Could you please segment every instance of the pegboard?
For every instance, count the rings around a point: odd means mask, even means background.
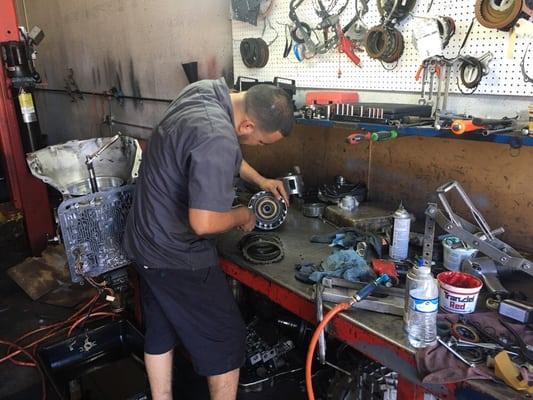
[[[285,45],[285,25],[291,22],[288,16],[290,0],[274,0],[268,17],[272,28],[267,25],[263,19],[259,19],[257,26],[238,21],[232,21],[234,73],[236,77],[241,76],[253,77],[262,80],[271,80],[277,76],[296,80],[297,88],[320,88],[412,92],[420,92],[422,82],[414,80],[421,60],[413,44],[412,31],[417,16],[451,16],[456,22],[456,32],[444,50],[444,56],[451,58],[456,56],[463,41],[474,14],[474,0],[435,0],[429,15],[426,11],[430,0],[418,0],[411,14],[397,26],[404,36],[405,50],[395,70],[385,70],[379,61],[369,58],[365,52],[358,53],[361,59],[361,68],[357,67],[343,54],[334,49],[327,53],[299,62],[292,53],[286,58],[282,58]],[[524,82],[520,68],[520,63],[528,42],[528,38],[517,38],[512,60],[506,58],[507,45],[509,33],[486,28],[475,21],[472,31],[461,54],[479,57],[488,51],[492,52],[493,58],[489,65],[490,72],[484,77],[474,94],[529,96],[533,95],[533,84]],[[270,46],[270,57],[266,67],[259,69],[245,67],[240,56],[239,46],[242,39],[249,37],[263,37],[267,43],[273,40],[277,33],[278,37]],[[300,20],[307,22],[312,26],[316,26],[319,20],[314,11],[312,0],[306,0],[297,10]],[[379,24],[380,17],[375,0],[369,0],[369,12],[362,19],[369,28]],[[341,22],[344,26],[355,14],[355,0],[349,0],[349,4],[341,17]],[[456,81],[458,67],[454,67],[450,81],[450,93],[460,93]],[[529,70],[533,70],[533,52],[530,48],[530,55],[525,59]],[[324,4],[328,4],[329,0],[323,0]],[[340,68],[341,78],[337,77]]]

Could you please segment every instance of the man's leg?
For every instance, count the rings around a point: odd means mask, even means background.
[[[210,394],[211,400],[234,400],[236,399],[238,383],[239,379],[239,369],[234,369],[234,370],[227,372],[223,374],[210,376],[208,378],[208,383]]]
[[[173,349],[165,353],[155,355],[146,353],[144,354],[145,364],[148,375],[151,390],[152,400],[172,400],[172,373]]]

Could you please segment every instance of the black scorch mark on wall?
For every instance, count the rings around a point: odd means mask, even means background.
[[[142,97],[142,95],[138,78],[136,76],[134,68],[133,60],[131,59],[130,58],[129,67],[129,76],[132,93],[132,96],[137,97]],[[134,100],[134,107],[137,108],[142,108],[143,104],[141,100]]]

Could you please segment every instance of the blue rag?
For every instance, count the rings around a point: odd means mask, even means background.
[[[346,250],[336,250],[317,266],[315,264],[305,263],[300,266],[299,273],[302,275],[310,274],[306,277],[311,281],[316,282],[320,282],[324,276],[342,278],[352,282],[372,280],[376,276],[368,265],[365,259],[360,256],[352,249]]]

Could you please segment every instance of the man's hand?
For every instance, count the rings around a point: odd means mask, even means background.
[[[246,232],[251,232],[255,227],[256,222],[256,218],[255,214],[252,209],[247,208],[246,209],[249,213],[249,217],[247,222],[244,224],[238,227],[238,229],[243,231]]]
[[[240,171],[240,175],[245,181],[249,182],[258,186],[262,189],[270,192],[278,199],[283,198],[288,206],[289,204],[289,198],[286,192],[283,182],[279,180],[265,178],[254,169],[244,160],[243,160],[241,164]]]
[[[285,187],[282,181],[274,179],[270,179],[264,178],[260,184],[260,188],[267,191],[271,192],[277,199],[284,199],[288,207],[289,204],[289,198],[285,189]]]

